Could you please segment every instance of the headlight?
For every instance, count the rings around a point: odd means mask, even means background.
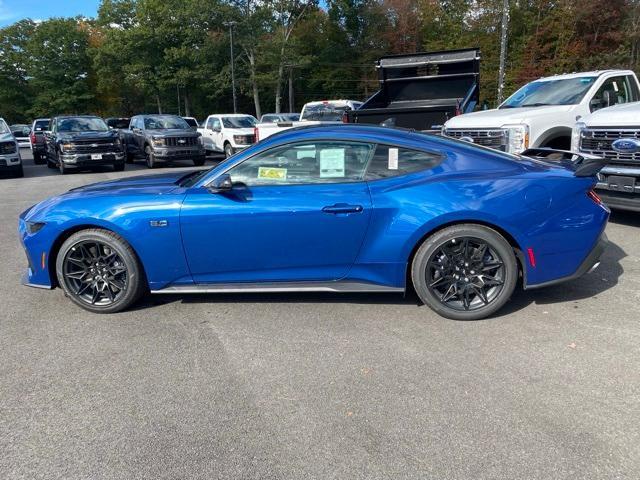
[[[509,153],[520,153],[528,148],[529,148],[529,127],[525,124],[517,124],[515,125],[505,125],[501,127],[504,132],[505,130],[506,138],[506,151]]]
[[[572,130],[571,139],[571,151],[578,152],[580,148],[580,142],[582,131],[586,128],[586,124],[583,122],[577,122],[574,126]]]
[[[61,143],[61,149],[63,152],[73,150],[74,146],[74,144],[69,142],[63,142],[65,143]]]
[[[115,139],[114,142],[115,145],[119,145],[121,144],[121,140],[119,137]]]
[[[165,144],[165,139],[163,138],[159,138],[153,137],[152,140],[152,142],[154,146],[164,146]]]
[[[26,228],[28,233],[30,234],[34,234],[36,233],[44,227],[45,223],[43,222],[34,222],[26,221]]]

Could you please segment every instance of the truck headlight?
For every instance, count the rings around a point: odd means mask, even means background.
[[[166,145],[165,144],[165,139],[163,138],[152,137],[152,140],[153,146],[158,146],[158,147]]]
[[[69,142],[63,142],[65,143],[61,143],[60,147],[62,152],[65,152],[73,150],[74,146],[74,144]]]
[[[121,146],[121,140],[119,137],[114,140],[114,144],[119,146],[120,144]]]
[[[574,126],[572,130],[571,139],[571,151],[578,152],[580,148],[580,142],[582,133],[585,128],[586,130],[586,124],[583,122],[577,122]]]
[[[513,125],[505,125],[501,127],[506,136],[506,152],[517,154],[529,148],[529,126],[525,124],[517,124]]]

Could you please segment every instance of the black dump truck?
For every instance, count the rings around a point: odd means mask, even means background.
[[[360,123],[402,127],[423,131],[440,132],[442,125],[453,116],[473,111],[479,100],[479,80],[480,52],[478,48],[465,49],[380,57],[376,64],[381,88],[358,109],[347,112],[345,120],[349,123]]]

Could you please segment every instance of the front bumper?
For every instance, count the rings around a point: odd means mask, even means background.
[[[10,172],[15,170],[19,170],[21,166],[21,159],[18,153],[14,153],[16,154],[2,155],[0,157],[0,171],[8,171]]]
[[[53,285],[49,270],[49,255],[52,245],[51,245],[55,232],[51,232],[53,235],[42,234],[42,230],[35,234],[29,234],[25,218],[30,209],[20,215],[18,226],[18,232],[20,240],[25,252],[28,265],[22,276],[21,283],[27,286],[45,289],[52,289]],[[47,224],[43,229],[50,228]]]
[[[568,276],[533,285],[526,284],[526,278],[524,289],[533,289],[546,287],[573,280],[578,278],[594,270],[599,266],[601,257],[606,249],[609,242],[605,233],[603,232],[592,249],[576,271],[572,274]]]
[[[205,158],[205,151],[203,147],[193,148],[170,148],[154,147],[154,155],[156,160],[164,161],[183,160],[191,160]]]
[[[595,188],[598,194],[606,205],[612,208],[640,212],[640,167],[613,166],[609,165],[602,169],[598,176],[598,182]],[[636,179],[634,185],[621,185],[614,188],[609,178],[614,176],[617,177],[624,177]]]
[[[91,153],[64,153],[60,156],[60,160],[64,163],[65,167],[74,168],[84,168],[98,166],[105,166],[117,164],[124,162],[124,152],[120,151],[116,152],[99,152],[102,158],[97,159],[93,159]]]

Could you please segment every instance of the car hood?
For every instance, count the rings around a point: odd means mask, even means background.
[[[113,139],[118,137],[117,133],[113,131],[109,130],[110,131],[98,131],[76,132],[58,132],[57,136],[59,140],[68,141],[85,141],[96,140]]]
[[[1,134],[0,135],[0,142],[15,141],[15,140],[14,136],[10,133],[3,133]]]
[[[632,102],[634,103],[621,104],[599,110],[591,114],[585,116],[580,120],[589,126],[617,126],[640,127],[640,102]]]
[[[105,181],[91,184],[69,190],[69,193],[89,193],[93,192],[110,193],[124,193],[131,194],[137,191],[141,193],[165,193],[177,188],[178,180],[198,170],[187,171],[181,170],[167,173],[145,175],[129,177]]]
[[[526,123],[526,121],[540,117],[547,117],[556,113],[563,113],[568,112],[572,109],[573,105],[550,105],[550,106],[510,108],[487,110],[475,112],[454,117],[447,121],[445,125],[446,128],[495,128],[510,124]]]
[[[189,129],[150,129],[145,131],[153,136],[172,137],[184,137],[199,136],[198,132],[191,128]]]

